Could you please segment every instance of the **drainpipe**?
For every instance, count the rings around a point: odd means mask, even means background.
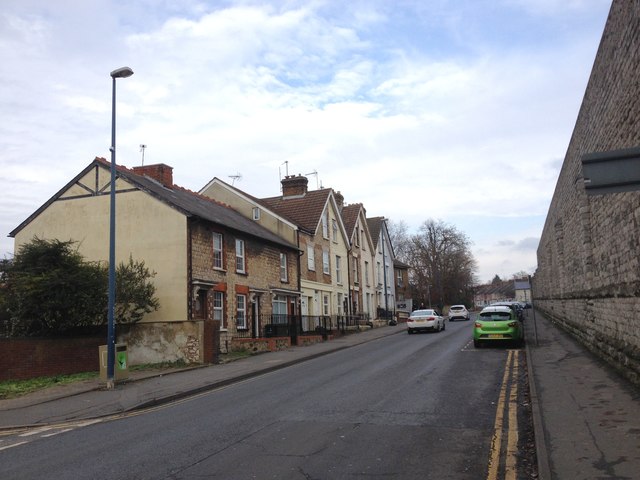
[[[385,251],[384,232],[386,225],[385,220],[383,220],[382,223],[383,228],[381,230],[381,234],[383,261],[383,281],[384,289],[385,311],[385,316],[389,310],[388,307],[387,283],[387,277],[386,256]]]

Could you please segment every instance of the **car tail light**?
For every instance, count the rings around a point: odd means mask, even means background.
[[[426,320],[429,321],[435,320],[435,317],[427,317]]]
[[[482,324],[478,322],[475,322],[474,326],[477,328],[481,328],[482,326]]]
[[[508,325],[508,326],[513,328],[518,326],[518,323],[516,322],[510,322]]]

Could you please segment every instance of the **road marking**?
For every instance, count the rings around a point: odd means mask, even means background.
[[[0,447],[0,451],[15,447],[19,446],[23,444],[28,443],[27,441],[23,441],[15,444],[9,445],[2,447]]]
[[[509,350],[498,401],[496,413],[496,418],[494,424],[494,430],[490,454],[487,480],[497,480],[501,449],[502,445],[502,437],[504,410],[509,373],[513,359],[513,351]]]
[[[44,432],[49,431],[55,428],[54,426],[46,426],[48,427],[43,427],[37,428],[35,429],[19,435],[21,437],[27,437],[40,434]]]
[[[506,362],[496,410],[496,415],[488,467],[487,480],[498,480],[500,469],[501,459],[504,458],[504,480],[516,480],[517,472],[517,459],[519,434],[517,417],[518,407],[518,379],[520,350],[509,350]],[[506,428],[506,444],[503,445],[503,437]]]
[[[66,429],[65,429],[47,434],[41,436],[41,438],[46,438],[58,435],[73,430],[73,428],[68,428]]]
[[[507,446],[505,465],[505,480],[516,480],[517,447],[519,435],[518,430],[517,415],[518,381],[519,355],[516,351],[512,371],[511,392],[509,402],[509,424]]]

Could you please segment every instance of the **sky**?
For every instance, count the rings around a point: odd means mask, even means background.
[[[608,0],[297,0],[268,1],[236,0],[1,0],[0,19],[0,192],[0,259],[13,255],[12,231],[98,156],[110,159],[112,80],[109,72],[126,65],[134,70],[133,77],[117,80],[117,113],[116,163],[130,167],[159,163],[173,166],[174,183],[197,192],[215,176],[258,198],[278,196],[283,175],[308,175],[310,189],[329,187],[341,192],[347,203],[363,203],[369,217],[380,216],[406,224],[411,235],[427,220],[441,220],[469,237],[480,283],[535,270],[537,246],[612,1]]]

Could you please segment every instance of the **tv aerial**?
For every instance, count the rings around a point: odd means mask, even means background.
[[[320,188],[318,174],[317,170],[313,170],[315,171],[305,174],[305,176],[307,176],[314,175],[316,179],[316,189],[318,189]]]
[[[232,186],[233,186],[236,180],[240,180],[242,179],[242,175],[239,172],[234,175],[229,175],[229,179],[230,177],[232,180]]]

